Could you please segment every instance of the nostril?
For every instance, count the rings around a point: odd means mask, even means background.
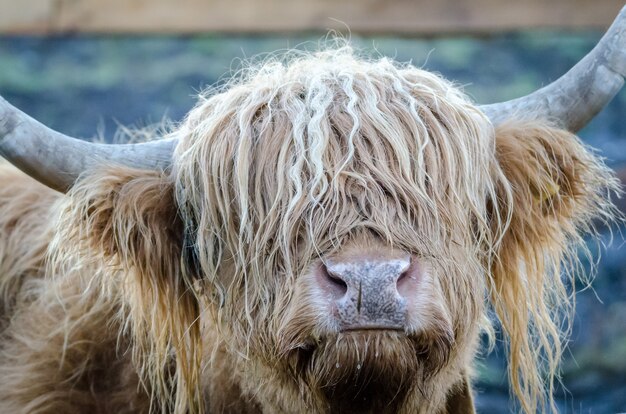
[[[410,298],[415,294],[420,277],[419,276],[421,271],[419,265],[415,261],[411,260],[411,262],[407,269],[402,272],[399,276],[396,282],[396,286],[397,290],[400,295],[405,298]]]
[[[344,295],[348,288],[346,282],[340,278],[337,274],[330,272],[327,270],[325,271],[328,281],[334,285],[339,289],[340,289]]]
[[[401,273],[396,283],[396,287],[398,294],[402,297],[406,298],[410,293],[412,289],[411,288],[412,283],[411,282],[412,276],[408,270]]]
[[[398,278],[397,280],[397,284],[401,284],[404,280],[405,278],[409,277],[408,275],[409,271],[407,270],[403,272],[402,272]]]
[[[321,264],[319,273],[321,277],[321,281],[324,287],[333,293],[338,299],[342,297],[347,293],[348,287],[346,283],[340,276],[335,273],[329,271],[327,267],[323,264]]]

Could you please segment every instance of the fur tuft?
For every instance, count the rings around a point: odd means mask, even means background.
[[[596,220],[611,222],[618,214],[609,198],[610,192],[619,193],[619,184],[610,170],[572,134],[541,123],[522,121],[511,121],[496,129],[496,155],[505,178],[498,187],[498,203],[502,205],[499,221],[509,223],[494,254],[491,276],[489,280],[492,301],[500,323],[509,341],[509,365],[510,381],[524,411],[530,413],[550,410],[557,412],[552,399],[554,381],[563,350],[563,342],[570,330],[568,320],[573,311],[574,292],[567,289],[567,285],[573,288],[577,275],[590,282],[590,276],[585,276],[578,258],[581,250],[588,254],[582,235],[595,233],[593,225]]]
[[[71,190],[63,206],[56,235],[51,244],[52,257],[51,269],[66,269],[74,265],[74,261],[67,262],[67,258],[82,258],[79,265],[107,268],[102,284],[119,285],[124,296],[121,325],[130,331],[132,341],[133,357],[146,386],[160,408],[166,411],[183,412],[200,410],[199,376],[202,348],[198,323],[199,307],[194,278],[186,272],[182,259],[183,227],[175,207],[172,182],[163,174],[115,167],[88,175]]]

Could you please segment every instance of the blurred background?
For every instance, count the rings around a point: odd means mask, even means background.
[[[430,2],[419,0],[270,0],[177,0],[0,0],[0,95],[41,122],[70,135],[111,140],[120,127],[142,128],[167,119],[177,123],[194,104],[198,91],[224,78],[239,67],[243,59],[293,47],[314,50],[332,28],[340,33],[367,54],[388,56],[440,73],[458,83],[477,103],[490,103],[524,95],[559,77],[593,47],[623,5],[619,0],[579,0],[527,1],[469,0]],[[573,331],[562,367],[562,384],[554,394],[563,413],[607,413],[626,412],[626,249],[620,229],[602,237],[608,248],[591,247],[599,271],[591,289],[579,285]],[[626,90],[622,91],[580,134],[584,141],[598,150],[626,181]],[[482,355],[478,365],[477,402],[479,413],[504,413],[516,409],[509,398],[503,347],[499,340],[493,353]]]

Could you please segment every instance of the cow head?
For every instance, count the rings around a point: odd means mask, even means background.
[[[248,391],[276,410],[287,410],[277,393],[303,397],[308,407],[340,411],[408,407],[413,411],[438,409],[452,386],[464,380],[485,316],[485,298],[490,295],[510,339],[523,401],[541,385],[536,368],[536,345],[556,355],[560,351],[548,300],[562,294],[558,266],[570,257],[571,241],[578,241],[578,227],[607,209],[602,191],[614,184],[607,170],[568,133],[537,122],[511,121],[495,130],[486,117],[446,80],[411,66],[397,66],[387,60],[365,61],[355,58],[348,48],[304,57],[282,65],[270,63],[224,91],[200,102],[179,131],[173,174],[180,214],[190,230],[199,270],[219,299],[219,322],[227,348],[242,354],[243,370],[249,372]],[[529,329],[540,331],[538,345]]]
[[[473,353],[483,309],[489,251],[494,239],[487,215],[487,202],[496,198],[495,190],[500,174],[496,161],[493,130],[486,117],[447,82],[430,73],[410,67],[399,67],[384,59],[374,62],[360,61],[347,49],[311,55],[284,65],[270,64],[224,92],[210,97],[193,110],[181,130],[174,163],[175,188],[183,219],[192,230],[200,270],[220,296],[222,329],[228,349],[235,349],[251,360],[247,369],[272,377],[265,383],[253,375],[252,394],[277,399],[268,389],[278,383],[298,396],[302,389],[309,405],[319,409],[337,404],[343,412],[347,407],[401,404],[408,392],[434,393],[427,387],[437,375],[459,382],[462,368]]]
[[[144,149],[176,147],[166,172],[110,165],[91,168],[76,181],[65,177],[100,160],[87,157],[68,167],[53,186],[63,189],[72,184],[58,227],[55,265],[70,257],[88,257],[102,269],[121,279],[137,360],[156,397],[180,412],[201,407],[203,380],[211,372],[203,352],[231,360],[232,380],[267,411],[379,411],[430,412],[442,409],[449,394],[466,382],[481,330],[491,331],[487,311],[492,308],[509,342],[511,386],[528,413],[545,404],[541,360],[551,379],[561,353],[558,309],[570,302],[559,275],[576,267],[575,249],[594,218],[609,219],[614,211],[606,195],[618,187],[609,170],[572,135],[530,112],[511,115],[506,122],[492,107],[477,108],[453,85],[432,73],[386,60],[361,60],[347,47],[289,59],[285,64],[274,60],[244,74],[221,90],[204,96],[167,142],[122,148],[125,159],[139,152],[141,167],[162,165],[165,156],[145,160]],[[20,124],[4,122],[5,135],[19,133]],[[581,123],[579,118],[573,121],[557,119],[564,128]],[[19,158],[35,176],[47,175]],[[4,153],[13,151],[9,140]],[[215,337],[204,338],[208,328]]]

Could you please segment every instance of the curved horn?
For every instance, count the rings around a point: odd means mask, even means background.
[[[58,191],[66,192],[84,171],[102,162],[109,162],[144,169],[167,169],[171,164],[171,157],[177,140],[170,139],[138,144],[113,145],[90,143],[64,135],[45,126],[16,108],[0,96],[0,155],[40,182]]]
[[[567,73],[552,83],[526,96],[505,102],[480,106],[481,110],[488,116],[495,126],[513,115],[519,115],[525,118],[548,119],[555,122],[560,126],[572,132],[576,132],[587,124],[622,88],[626,71],[626,7],[624,7],[608,30],[595,47]]]

